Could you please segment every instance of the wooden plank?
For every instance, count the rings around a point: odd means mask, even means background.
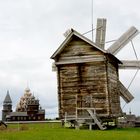
[[[55,65],[70,64],[75,64],[79,63],[92,62],[98,62],[105,61],[105,59],[102,55],[101,57],[96,57],[98,58],[93,57],[89,58],[79,57],[79,59],[75,59],[67,60],[63,61],[55,62]]]
[[[134,97],[133,96],[128,90],[128,89],[125,88],[123,84],[119,81],[118,85],[119,83],[118,87],[119,85],[119,91],[120,95],[126,102],[127,103],[128,103],[133,100]]]
[[[140,61],[136,60],[131,61],[127,60],[122,60],[122,63],[124,64],[119,64],[119,68],[122,69],[139,69],[140,67]]]
[[[91,108],[87,107],[83,107],[81,108],[77,108],[77,110],[88,110],[89,109],[94,111],[95,110],[102,110],[104,108]]]
[[[92,55],[94,54],[90,55],[80,56],[66,56],[60,57],[58,61],[62,61],[73,60],[82,59],[86,59],[99,58],[104,58],[104,56],[100,54],[101,55],[96,54]]]
[[[103,53],[94,47],[90,45],[85,43],[85,41],[83,44],[83,41],[76,39],[75,40],[73,39],[70,44],[67,45],[60,55],[59,58],[62,57],[63,57],[79,56],[80,54],[80,56],[87,55],[96,55],[100,54],[99,55],[103,54]]]
[[[127,44],[131,41],[129,40],[131,40],[140,32],[134,27],[132,27],[126,31],[120,38],[107,49],[107,53],[108,52],[115,55],[116,54]]]
[[[105,41],[106,27],[106,19],[102,19],[100,18],[98,19],[97,20],[96,33],[96,42],[97,46],[103,49],[104,49]]]

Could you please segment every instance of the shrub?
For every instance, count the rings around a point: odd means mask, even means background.
[[[22,131],[27,130],[29,130],[28,126],[24,124],[23,123],[20,127],[21,132]]]
[[[0,125],[0,130],[6,130],[6,127],[4,125]]]

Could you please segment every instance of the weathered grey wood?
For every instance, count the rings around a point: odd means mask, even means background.
[[[102,125],[100,121],[97,117],[96,114],[94,114],[92,110],[88,109],[87,110],[88,112],[93,119],[94,121],[98,126],[101,130],[103,130],[108,129],[106,127]]]
[[[76,36],[85,42],[91,45],[91,46],[95,46],[93,47],[99,50],[104,53],[107,52],[96,45],[96,44],[87,38],[76,31],[72,29],[71,28],[71,33],[70,33],[59,47],[54,53],[51,57],[51,59],[53,59],[59,55],[60,53],[61,55],[61,53],[65,48],[67,45],[71,40],[73,36]]]
[[[72,31],[72,29],[70,29],[66,30],[67,31],[63,34],[66,38],[69,34],[70,36],[70,34]]]
[[[124,64],[119,64],[119,68],[122,69],[139,69],[140,67],[140,61],[136,60],[130,60],[132,61],[128,60],[122,60],[121,62]]]
[[[80,39],[75,37],[74,36],[72,40],[68,45],[67,43],[67,47],[65,47],[59,57],[59,59],[63,58],[64,57],[70,57],[79,56],[83,56],[102,55],[103,53],[89,44],[86,43]]]
[[[121,111],[120,106],[120,96],[118,92],[118,72],[117,65],[116,65],[114,61],[114,63],[108,62],[107,65],[107,76],[108,80],[107,78],[108,93],[107,97],[109,98],[109,102],[108,104],[109,108],[108,113],[109,111],[109,114],[116,116],[118,115],[119,116]]]
[[[102,108],[93,108],[89,107],[91,108],[85,107],[81,108],[76,108],[79,110],[85,110],[89,109],[94,111],[95,110],[102,110]]]
[[[55,59],[55,64],[57,68],[58,87],[59,107],[59,115],[61,119],[63,119],[66,111],[68,115],[83,116],[89,116],[88,112],[83,109],[82,110],[78,109],[76,112],[76,108],[94,108],[96,109],[96,112],[99,116],[113,118],[111,117],[116,117],[120,116],[121,112],[120,105],[120,97],[118,83],[119,78],[118,77],[118,64],[121,62],[112,55],[107,53],[96,45],[75,31],[72,31],[51,58]],[[90,102],[86,100],[88,96],[92,97]]]
[[[96,42],[97,46],[103,49],[104,49],[105,41],[106,27],[106,19],[103,19],[99,18],[98,20],[97,18],[96,32]]]
[[[140,32],[134,27],[132,27],[126,31],[120,38],[107,49],[107,53],[108,52],[115,55],[116,54],[127,44],[131,41],[129,40],[131,40]]]
[[[103,55],[99,54],[100,55],[96,54],[90,54],[92,55],[79,56],[63,56],[62,58],[62,55],[59,59],[59,61],[71,60],[84,59],[90,59],[95,58],[93,59],[98,58],[102,58],[100,59],[105,58]],[[93,62],[93,61],[92,60],[92,62]]]
[[[119,91],[120,95],[126,102],[127,103],[128,103],[133,100],[134,97],[133,96],[128,90],[129,89],[126,89],[124,85],[119,81],[118,86],[119,84]]]
[[[100,62],[105,60],[106,59],[102,56],[100,57],[93,58],[95,57],[87,58],[81,57],[77,57],[77,58],[76,60],[73,56],[73,59],[69,60],[68,59],[64,61],[55,62],[55,65],[70,64],[75,64],[80,63],[91,62],[95,61],[93,62]]]

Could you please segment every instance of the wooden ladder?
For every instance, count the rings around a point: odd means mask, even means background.
[[[105,130],[107,128],[105,126],[101,124],[101,123],[98,119],[95,113],[92,113],[94,112],[90,109],[87,109],[87,111],[90,115],[94,121],[98,126],[100,129],[101,130]]]

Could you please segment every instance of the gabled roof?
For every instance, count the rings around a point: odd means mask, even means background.
[[[104,53],[105,53],[107,52],[96,45],[96,44],[81,34],[76,31],[72,29],[71,29],[69,34],[63,42],[51,57],[53,59],[63,51],[67,43],[68,44],[69,43],[74,35],[86,42],[95,48],[99,50]]]
[[[7,94],[5,98],[3,103],[12,103],[12,101],[8,90],[7,93]]]

